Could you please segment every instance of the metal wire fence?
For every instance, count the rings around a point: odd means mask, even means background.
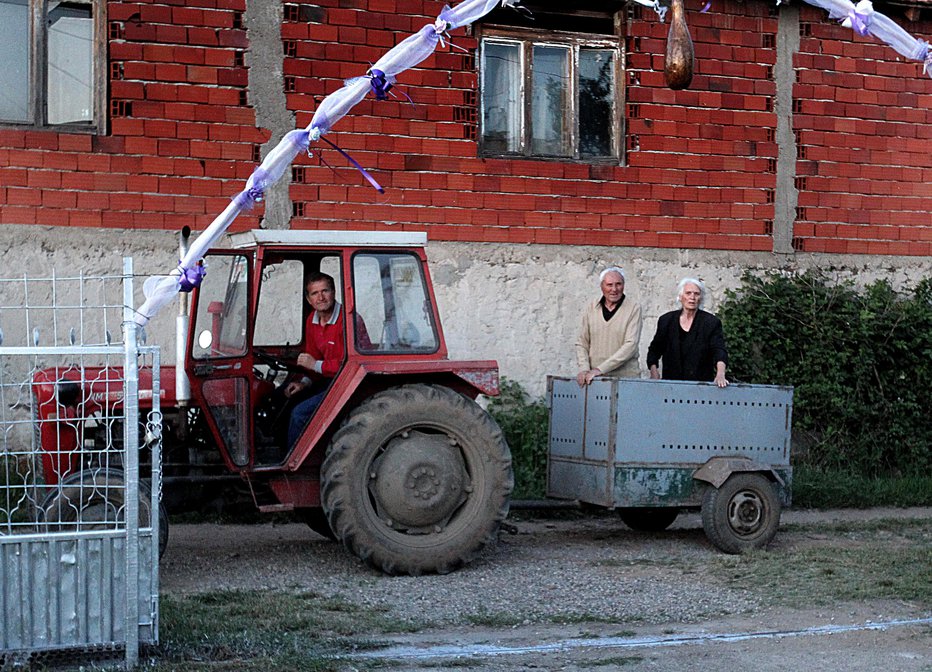
[[[0,668],[14,652],[49,652],[75,647],[89,651],[123,649],[129,665],[137,659],[139,641],[157,641],[157,578],[160,523],[160,464],[159,349],[139,346],[133,315],[132,261],[125,260],[123,274],[103,277],[58,276],[0,279],[0,585]],[[27,595],[33,606],[22,609]]]

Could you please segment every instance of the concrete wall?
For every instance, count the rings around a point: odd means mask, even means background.
[[[932,258],[843,255],[810,255],[780,256],[764,253],[510,244],[441,242],[428,245],[428,254],[451,358],[497,359],[502,374],[521,383],[533,395],[543,394],[547,374],[575,374],[573,347],[580,311],[584,303],[599,296],[598,272],[610,263],[624,266],[628,277],[626,292],[630,299],[641,303],[644,317],[640,354],[642,369],[659,314],[673,308],[676,282],[685,275],[702,277],[710,291],[706,308],[714,312],[728,289],[737,287],[743,270],[823,268],[835,277],[865,284],[884,277],[898,287],[907,287],[932,274]],[[138,279],[137,294],[141,303],[141,285],[149,274],[167,272],[177,263],[176,238],[170,232],[136,231],[131,236],[108,230],[0,226],[0,276],[11,277],[82,272],[88,275],[119,273],[124,254],[134,256]],[[176,300],[155,317],[147,328],[148,343],[162,346],[163,362],[174,362],[174,319],[179,307]],[[25,338],[25,329],[4,323],[4,316],[0,315],[6,345],[19,345]]]

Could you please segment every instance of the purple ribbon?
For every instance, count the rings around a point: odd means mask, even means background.
[[[206,274],[206,268],[200,263],[189,269],[183,268],[179,262],[178,270],[182,273],[179,277],[179,292],[191,292],[194,288],[199,286]]]
[[[346,152],[340,148],[326,137],[322,136],[320,138],[335,149],[349,161],[366,179],[378,192],[384,194],[384,190],[374,178],[354,159]]]
[[[252,186],[239,193],[232,199],[241,210],[247,210],[253,207],[255,203],[261,202],[264,197],[264,191],[268,185],[269,177],[268,172],[261,167],[257,167],[251,177]]]
[[[387,80],[385,73],[383,71],[376,69],[370,69],[369,74],[370,86],[378,101],[386,100],[388,92],[392,89],[393,84]]]
[[[708,0],[705,4],[700,11],[700,13],[706,13],[710,8],[712,4],[712,0]]]
[[[847,18],[850,20],[851,28],[857,33],[862,36],[868,36],[870,25],[872,20],[871,13],[864,13],[858,12],[856,9],[850,12]]]
[[[389,93],[392,97],[396,97],[394,92],[392,92],[394,83],[394,77],[390,80],[382,70],[370,68],[369,72],[367,75],[370,81],[370,86],[378,101],[386,100]],[[401,96],[402,94],[413,107],[414,105],[413,100],[406,92],[401,91]]]

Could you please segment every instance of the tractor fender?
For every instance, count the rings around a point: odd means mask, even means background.
[[[783,479],[769,466],[744,457],[726,457],[722,456],[711,458],[692,474],[693,479],[708,483],[718,490],[732,474],[737,473],[760,472],[783,487],[785,486]]]

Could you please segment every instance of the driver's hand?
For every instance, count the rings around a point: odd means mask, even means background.
[[[288,383],[284,391],[286,397],[291,397],[305,388],[305,384],[299,381],[293,381]]]
[[[314,365],[316,361],[312,356],[307,353],[302,353],[298,355],[297,362],[298,365],[308,370],[314,370]]]

